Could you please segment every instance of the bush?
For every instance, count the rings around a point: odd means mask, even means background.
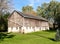
[[[55,38],[56,41],[59,41],[60,39],[60,28],[58,28],[57,31]]]

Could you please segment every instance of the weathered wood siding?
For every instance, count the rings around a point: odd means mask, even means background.
[[[20,29],[23,25],[23,17],[18,14],[15,12],[14,12],[12,16],[8,19],[8,28],[12,28],[10,29],[13,30],[13,28],[19,29],[18,28]],[[18,31],[19,31],[19,30],[18,29]]]
[[[40,27],[41,24],[39,23],[40,21],[32,19],[29,19],[25,18],[24,21],[24,26],[29,27]]]
[[[26,28],[24,30],[26,33],[31,32],[42,30],[47,30],[49,27],[48,22],[43,21],[39,20],[30,19],[28,18],[24,18],[24,23],[23,21],[24,25],[22,25]]]

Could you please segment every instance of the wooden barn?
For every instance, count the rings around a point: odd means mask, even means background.
[[[8,32],[14,32],[27,33],[39,31],[44,30],[49,30],[49,25],[48,21],[44,18],[43,17],[35,16],[29,14],[25,14],[21,12],[19,12],[15,10],[14,10],[10,16],[8,18]]]

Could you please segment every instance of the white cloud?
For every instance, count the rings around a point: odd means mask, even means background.
[[[30,3],[28,4],[31,6],[35,5],[34,4],[39,2],[41,0],[29,0]]]

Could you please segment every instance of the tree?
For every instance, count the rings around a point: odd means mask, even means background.
[[[27,6],[29,5],[22,7],[22,12],[26,14],[29,14],[36,15],[36,12],[34,11],[32,6]]]
[[[37,7],[37,11],[36,9],[38,15],[43,17],[47,17],[46,16],[45,12],[47,7],[48,7],[48,3],[43,3],[42,5]]]
[[[0,25],[0,32],[3,31],[7,31],[8,25],[8,20],[7,19],[10,14],[11,13],[8,13],[4,14],[2,17],[1,15],[0,22],[1,20]]]
[[[56,10],[57,11],[56,14],[58,15],[55,15],[55,21],[56,21],[58,26],[56,36],[55,38],[57,42],[58,41],[60,40],[60,9],[59,11],[60,7],[60,3],[58,3]]]
[[[60,2],[55,1],[51,1],[49,4],[49,5],[46,10],[46,12],[47,16],[46,16],[48,20],[50,20],[53,24],[53,28],[56,29],[55,27],[55,23],[56,23],[55,19],[58,14],[57,12],[60,12],[56,10],[59,8],[57,7],[59,3]],[[53,21],[51,19],[52,17]]]
[[[38,6],[37,11],[37,15],[44,17],[45,17],[44,14],[44,9],[41,8],[43,7]]]
[[[31,6],[27,6],[29,5],[22,7],[22,12],[27,13],[28,13],[32,11],[33,11],[33,7]]]
[[[37,16],[37,14],[34,10],[29,13],[32,14],[30,15]]]
[[[0,25],[0,31],[5,29],[6,28],[7,22],[5,18],[4,19],[3,15],[7,14],[8,11],[11,10],[12,6],[11,4],[11,0],[0,0],[0,22],[1,20]]]
[[[11,0],[0,0],[0,15],[1,15],[7,12],[12,9],[12,4],[11,6],[12,2]]]

